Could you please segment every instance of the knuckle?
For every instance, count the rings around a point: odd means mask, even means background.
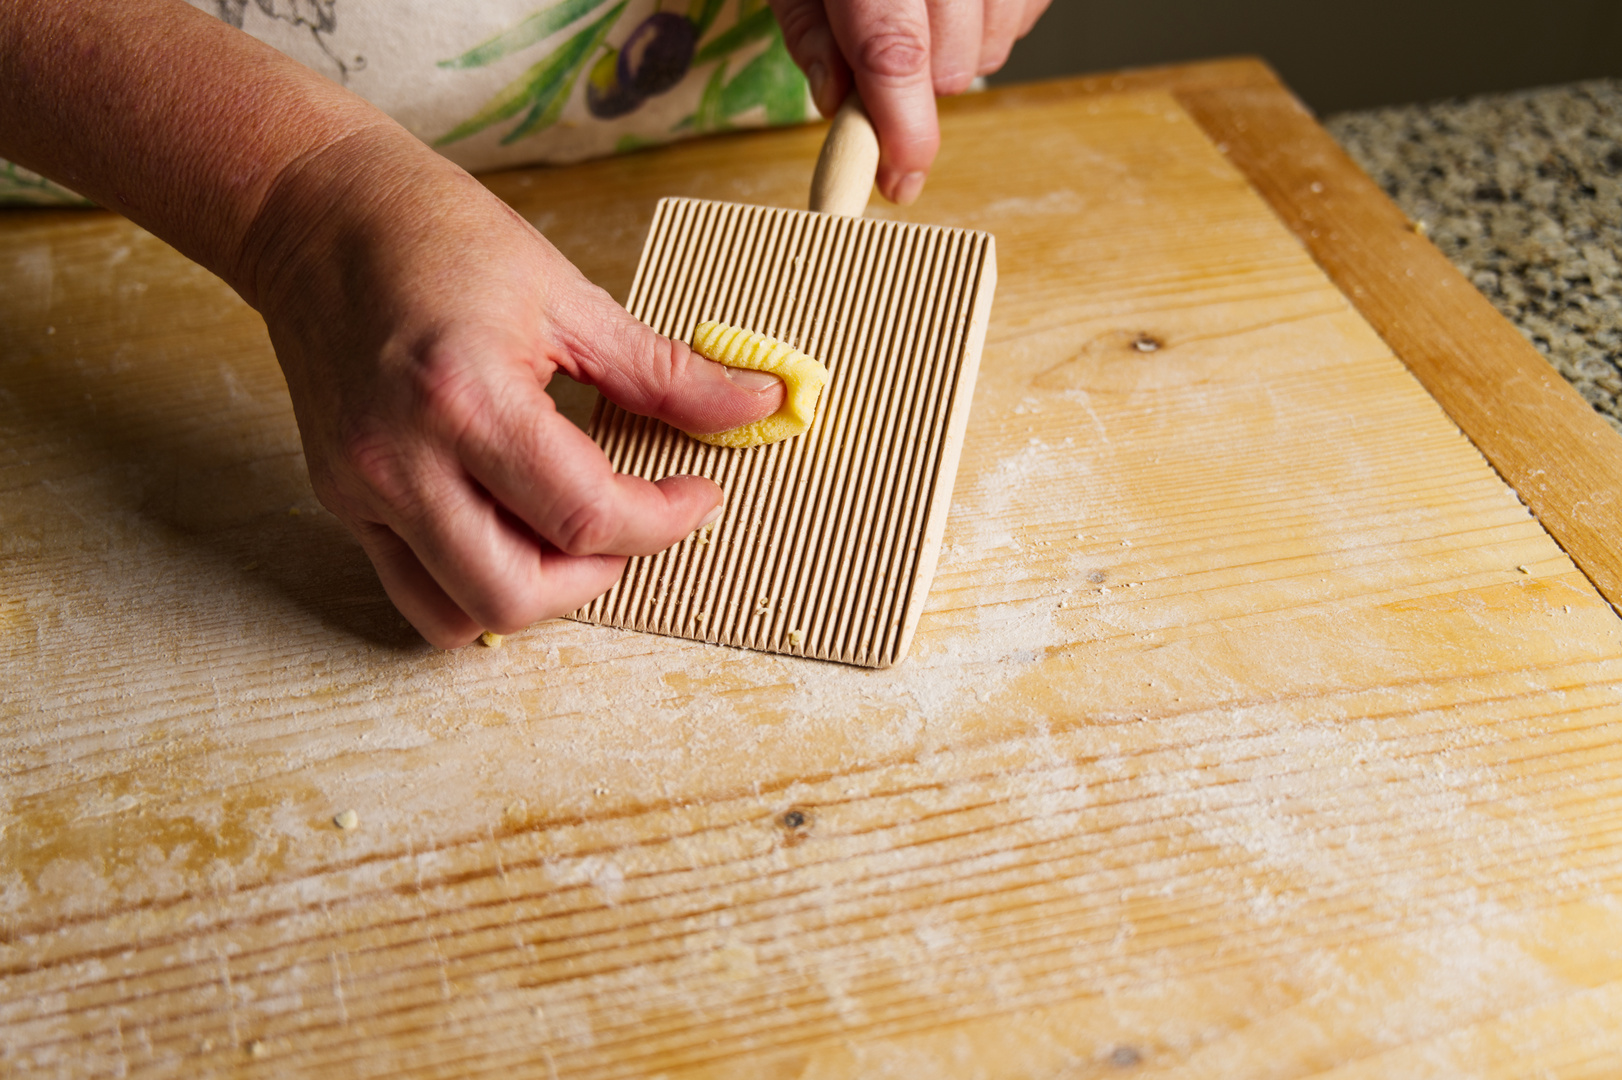
[[[882,77],[898,79],[912,78],[927,72],[930,64],[930,48],[927,28],[912,22],[893,19],[882,23],[864,38],[858,50],[858,63],[869,72]]]
[[[695,364],[705,358],[697,356],[685,342],[661,336],[654,345],[652,362],[650,366],[651,384],[648,389],[648,395],[662,413],[669,410]]]
[[[564,517],[557,527],[553,542],[566,554],[579,556],[603,553],[607,547],[617,536],[619,530],[610,498],[599,490],[587,496],[583,502]]]
[[[353,516],[378,517],[410,527],[432,517],[436,510],[436,502],[431,496],[431,486],[419,460],[397,433],[380,424],[360,425],[344,439],[337,468],[333,472],[327,497],[318,487],[317,493],[325,505],[341,518]]]
[[[368,493],[381,497],[386,502],[396,502],[408,489],[406,464],[398,440],[380,425],[361,422],[343,436],[339,456],[340,472],[333,477],[332,486],[337,497],[342,498]]]
[[[401,396],[376,403],[348,419],[338,432],[333,460],[323,471],[330,474],[324,485],[333,499],[347,505],[384,507],[407,522],[418,521],[435,511],[430,492],[435,486],[430,458],[458,445],[471,434],[489,425],[493,404],[481,383],[467,373],[467,365],[429,361],[416,366],[400,384]]]
[[[463,435],[489,420],[492,402],[473,365],[460,362],[456,357],[430,356],[414,368],[413,389],[425,424],[430,430],[449,437],[453,443],[460,441]]]

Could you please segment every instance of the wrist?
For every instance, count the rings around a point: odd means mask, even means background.
[[[220,274],[255,309],[268,316],[314,286],[343,286],[356,258],[366,259],[391,219],[389,207],[413,190],[444,179],[439,175],[449,165],[398,126],[380,117],[376,123],[352,128],[284,166],[269,187]]]

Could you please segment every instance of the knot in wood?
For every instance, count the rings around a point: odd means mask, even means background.
[[[1140,1052],[1134,1046],[1122,1045],[1113,1049],[1109,1056],[1109,1063],[1114,1066],[1124,1068],[1134,1066],[1140,1063],[1142,1059]]]

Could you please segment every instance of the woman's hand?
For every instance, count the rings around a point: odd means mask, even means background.
[[[577,608],[614,584],[627,556],[653,554],[682,539],[720,510],[722,492],[707,479],[683,475],[653,482],[614,473],[597,446],[557,411],[543,388],[556,371],[593,386],[624,407],[693,431],[718,431],[759,419],[780,405],[783,385],[772,376],[724,369],[646,328],[589,282],[533,228],[466,174],[388,126],[350,137],[293,166],[279,181],[248,234],[246,274],[286,374],[316,494],[359,539],[398,609],[435,645],[454,648],[488,629],[504,633]]]
[[[790,52],[807,75],[819,110],[830,117],[854,85],[873,121],[882,150],[877,183],[884,196],[903,206],[917,199],[940,143],[934,97],[962,93],[974,78],[1000,69],[1015,41],[1029,31],[1049,0],[770,0]]]

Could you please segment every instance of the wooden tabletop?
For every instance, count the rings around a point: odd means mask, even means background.
[[[1261,64],[1224,62],[994,92],[946,104],[942,157],[923,200],[897,217],[992,231],[1002,271],[940,566],[910,659],[879,672],[556,621],[498,647],[432,652],[393,613],[362,554],[310,494],[289,402],[261,321],[218,281],[116,215],[23,211],[0,220],[0,1074],[52,1076],[906,1078],[1616,1076],[1622,1069],[1622,597],[1622,444],[1349,163]],[[725,137],[567,169],[502,173],[488,183],[614,294],[623,298],[657,196],[676,194],[801,206],[822,131],[818,127]]]

